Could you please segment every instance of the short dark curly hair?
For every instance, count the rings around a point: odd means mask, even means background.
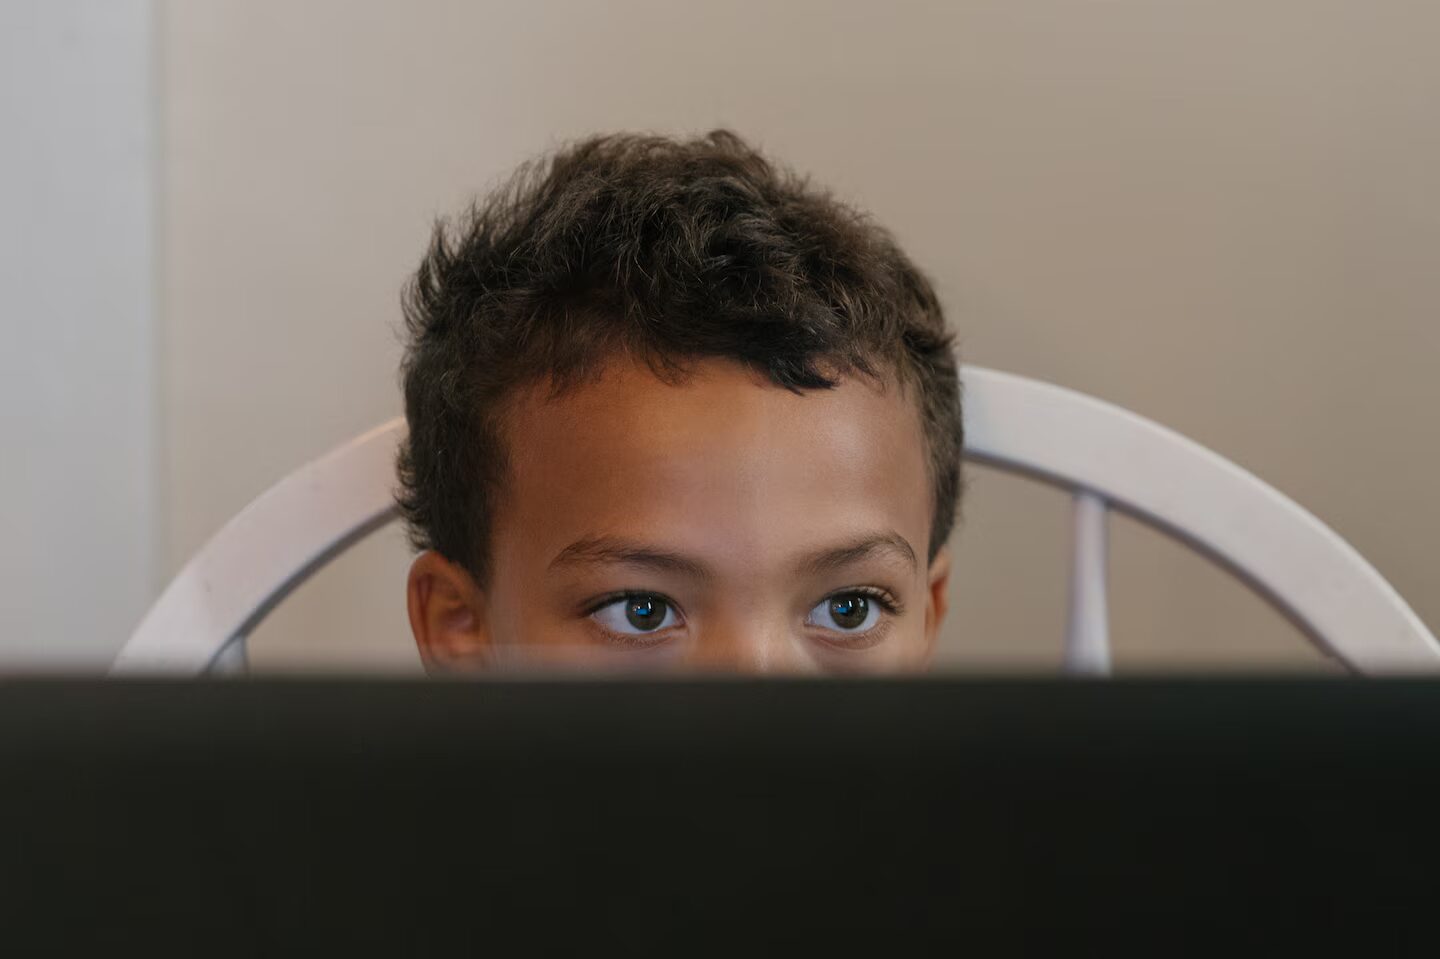
[[[524,166],[504,185],[455,223],[438,222],[427,253],[402,298],[408,337],[402,372],[409,436],[399,452],[397,501],[416,549],[433,549],[486,582],[492,517],[504,488],[507,461],[499,422],[506,397],[522,385],[545,381],[565,390],[620,352],[644,359],[658,375],[680,377],[694,360],[722,357],[745,363],[778,386],[799,392],[833,387],[844,374],[894,379],[915,396],[925,430],[934,501],[929,550],[931,559],[951,534],[960,488],[961,410],[956,360],[939,303],[930,283],[882,228],[789,170],[772,163],[732,132],[718,130],[691,140],[625,133],[587,138]]]

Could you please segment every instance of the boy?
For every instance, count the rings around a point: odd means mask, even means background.
[[[880,228],[722,130],[691,141],[625,134],[587,139],[525,168],[452,230],[440,225],[406,296],[408,346],[402,371],[410,438],[400,452],[398,499],[419,554],[408,577],[408,615],[423,661],[431,672],[466,671],[516,661],[594,668],[711,669],[746,673],[885,672],[918,669],[927,663],[945,610],[949,538],[960,488],[961,413],[956,363],[939,304],[929,283]]]

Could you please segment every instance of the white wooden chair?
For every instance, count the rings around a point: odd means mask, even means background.
[[[967,459],[1040,478],[1074,492],[1074,541],[1064,668],[1074,674],[1106,675],[1110,667],[1107,608],[1107,511],[1119,508],[1225,565],[1297,624],[1314,643],[1359,673],[1440,672],[1440,645],[1388,582],[1342,538],[1305,509],[1247,471],[1177,433],[1122,408],[1061,387],[989,369],[966,367],[963,371]],[[394,454],[406,424],[396,418],[285,477],[227,523],[182,569],[135,631],[113,665],[112,674],[187,674],[244,671],[246,637],[272,608],[320,567],[359,539],[394,518]]]

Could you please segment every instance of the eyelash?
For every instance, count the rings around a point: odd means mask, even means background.
[[[866,632],[850,640],[823,640],[831,645],[849,649],[864,649],[878,644],[888,632],[892,621],[903,612],[903,606],[897,597],[887,589],[873,586],[858,586],[832,591],[817,602],[825,602],[840,596],[860,596],[876,603],[886,613],[886,618]],[[680,606],[663,593],[641,590],[624,590],[607,594],[589,601],[582,609],[584,617],[589,618],[602,609],[617,602],[641,598],[655,598],[664,602],[676,611],[683,626],[687,619]],[[617,633],[595,623],[609,641],[622,646],[644,648],[659,645],[659,640],[647,642],[635,635]],[[819,631],[839,636],[838,632],[817,627]],[[669,633],[668,628],[659,634]]]
[[[828,600],[840,596],[848,596],[857,595],[876,602],[888,613],[892,615],[898,615],[903,612],[903,608],[898,598],[888,590],[879,587],[867,586],[851,587],[831,592],[823,600]]]
[[[632,589],[612,592],[588,601],[581,607],[582,615],[592,615],[601,609],[618,601],[645,598],[655,598],[661,600],[678,611],[680,607],[665,594],[651,590]]]

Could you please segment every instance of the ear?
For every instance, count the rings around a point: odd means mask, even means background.
[[[939,631],[948,610],[948,584],[951,568],[951,558],[948,546],[942,548],[929,564],[927,594],[925,630],[926,654],[927,662],[935,647]]]
[[[484,597],[471,576],[465,569],[432,550],[421,553],[412,563],[407,584],[407,602],[410,624],[423,664],[430,673],[473,670],[484,662],[490,643],[489,632],[484,614]]]

